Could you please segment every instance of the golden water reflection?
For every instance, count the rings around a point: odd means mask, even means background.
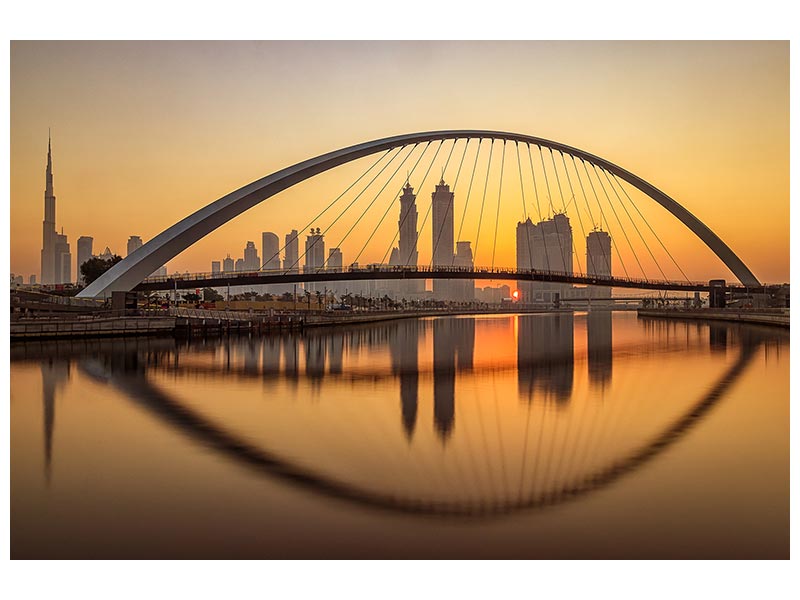
[[[723,456],[718,463],[737,464],[738,479],[707,491],[717,498],[766,474],[750,472],[759,455],[775,468],[769,471],[770,501],[787,509],[773,514],[775,532],[788,520],[788,425],[780,420],[788,410],[788,334],[774,329],[639,319],[633,313],[594,312],[401,320],[344,329],[313,329],[301,334],[186,342],[153,339],[27,344],[12,347],[12,541],[18,554],[47,554],[37,531],[43,515],[69,530],[71,518],[90,521],[96,495],[110,497],[134,514],[133,497],[159,496],[157,504],[178,502],[202,522],[231,523],[208,507],[209,498],[178,493],[178,498],[159,497],[176,481],[218,494],[222,484],[244,491],[260,484],[267,520],[275,502],[297,526],[332,509],[341,521],[343,511],[396,533],[396,516],[453,518],[468,538],[474,521],[549,519],[556,507],[596,512],[599,499],[640,481],[691,444],[693,455],[659,482],[677,494],[688,473],[737,439],[753,441],[746,457]],[[734,427],[721,430],[711,426],[727,402],[735,406]],[[541,555],[534,549],[511,539],[492,554]],[[782,536],[774,532],[766,546],[770,555],[789,553]],[[293,554],[285,543],[256,549],[252,556]],[[576,538],[567,546],[577,557],[600,550]],[[461,555],[470,545],[444,544],[441,555]],[[751,387],[758,387],[762,406],[741,402]],[[283,495],[300,495],[309,506],[287,508]],[[103,546],[103,532],[91,526],[88,547]],[[316,540],[299,555],[316,556],[329,542]],[[164,525],[168,514],[157,511],[137,518]],[[175,555],[192,555],[199,550],[173,540]],[[384,546],[385,555],[404,555],[404,544]],[[221,532],[234,544],[242,535],[234,528]],[[342,555],[360,555],[359,545],[344,545]],[[225,510],[247,512],[241,497]],[[205,556],[227,556],[229,552],[208,547]],[[608,555],[636,547],[622,544]],[[759,547],[733,549],[745,554]],[[732,550],[712,543],[723,554]],[[40,403],[33,395],[41,385]]]

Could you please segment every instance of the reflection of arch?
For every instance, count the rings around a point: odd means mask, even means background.
[[[477,503],[415,500],[368,490],[331,478],[295,464],[235,436],[198,413],[176,401],[149,383],[140,372],[136,377],[107,371],[97,362],[89,361],[83,365],[88,373],[117,387],[138,403],[175,426],[183,433],[224,454],[269,476],[324,496],[353,502],[365,506],[409,514],[457,517],[496,517],[524,510],[539,509],[567,501],[611,484],[622,476],[635,470],[670,447],[705,417],[748,366],[760,344],[744,338],[740,355],[711,389],[682,416],[669,425],[664,431],[650,442],[607,467],[583,478],[575,484],[555,491],[535,494],[512,501]]]
[[[255,181],[209,204],[170,227],[135,251],[83,290],[79,297],[102,297],[114,291],[129,291],[154,271],[193,244],[225,223],[272,196],[309,178],[346,163],[380,152],[407,145],[441,140],[478,139],[496,139],[545,147],[593,164],[621,178],[663,206],[711,248],[745,286],[760,286],[759,281],[732,250],[703,223],[677,202],[646,181],[609,161],[573,147],[541,138],[514,133],[482,130],[446,130],[400,135],[367,142],[331,152],[296,164]]]

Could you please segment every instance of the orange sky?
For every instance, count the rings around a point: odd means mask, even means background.
[[[106,246],[123,255],[130,234],[148,239],[195,210],[234,189],[281,168],[332,149],[398,133],[449,128],[501,129],[561,141],[608,159],[646,179],[684,205],[727,242],[763,282],[789,281],[789,46],[787,42],[628,42],[366,43],[241,42],[221,43],[151,42],[14,42],[11,46],[11,272],[39,275],[47,128],[52,127],[58,226],[69,236],[74,261],[78,236],[94,236],[96,253]],[[239,258],[248,239],[260,244],[260,231],[299,229],[370,164],[363,161],[321,176],[282,193],[227,224],[168,263],[170,270],[206,271],[228,253]],[[690,279],[733,278],[721,262],[665,211],[644,200],[640,207]],[[522,209],[502,210],[496,265],[514,265],[513,225]],[[503,181],[503,207],[520,207],[518,174],[511,170]],[[444,162],[440,154],[418,199],[421,221]],[[360,262],[380,259],[389,240],[376,235],[381,243],[367,248]],[[477,263],[489,264],[491,239],[482,231]],[[346,264],[359,252],[364,237],[342,245]],[[469,213],[462,238],[475,241],[477,214]],[[422,232],[419,262],[429,261],[430,233]],[[497,200],[497,185],[490,182],[486,208],[493,214]],[[347,228],[331,230],[327,245],[335,245]],[[396,228],[397,211],[391,208],[386,224]],[[456,189],[456,215],[460,209],[465,189]],[[516,168],[515,155],[508,154],[506,166]],[[627,263],[623,240],[614,238]]]

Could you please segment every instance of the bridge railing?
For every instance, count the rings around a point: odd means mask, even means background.
[[[406,273],[468,273],[497,275],[497,279],[513,280],[522,277],[531,277],[544,281],[550,278],[578,278],[586,280],[587,285],[604,285],[613,287],[615,283],[642,284],[650,285],[657,283],[678,287],[705,286],[707,282],[696,281],[660,280],[614,276],[592,275],[585,273],[535,269],[520,269],[512,267],[494,267],[484,266],[466,267],[443,265],[396,266],[392,265],[366,265],[357,266],[285,270],[281,269],[250,271],[232,271],[187,273],[162,276],[152,276],[145,279],[142,283],[201,282],[212,280],[225,280],[236,286],[236,279],[245,279],[264,278],[266,285],[270,277],[300,274],[307,275],[319,275],[329,273],[357,274]],[[732,285],[728,287],[739,287]]]

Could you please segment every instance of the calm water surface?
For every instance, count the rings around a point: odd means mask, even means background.
[[[239,337],[187,342],[163,338],[14,344],[11,348],[11,550],[13,558],[337,558],[362,557],[665,558],[789,558],[789,335],[783,330],[750,326],[639,319],[634,313],[592,313],[416,319],[268,337]]]

